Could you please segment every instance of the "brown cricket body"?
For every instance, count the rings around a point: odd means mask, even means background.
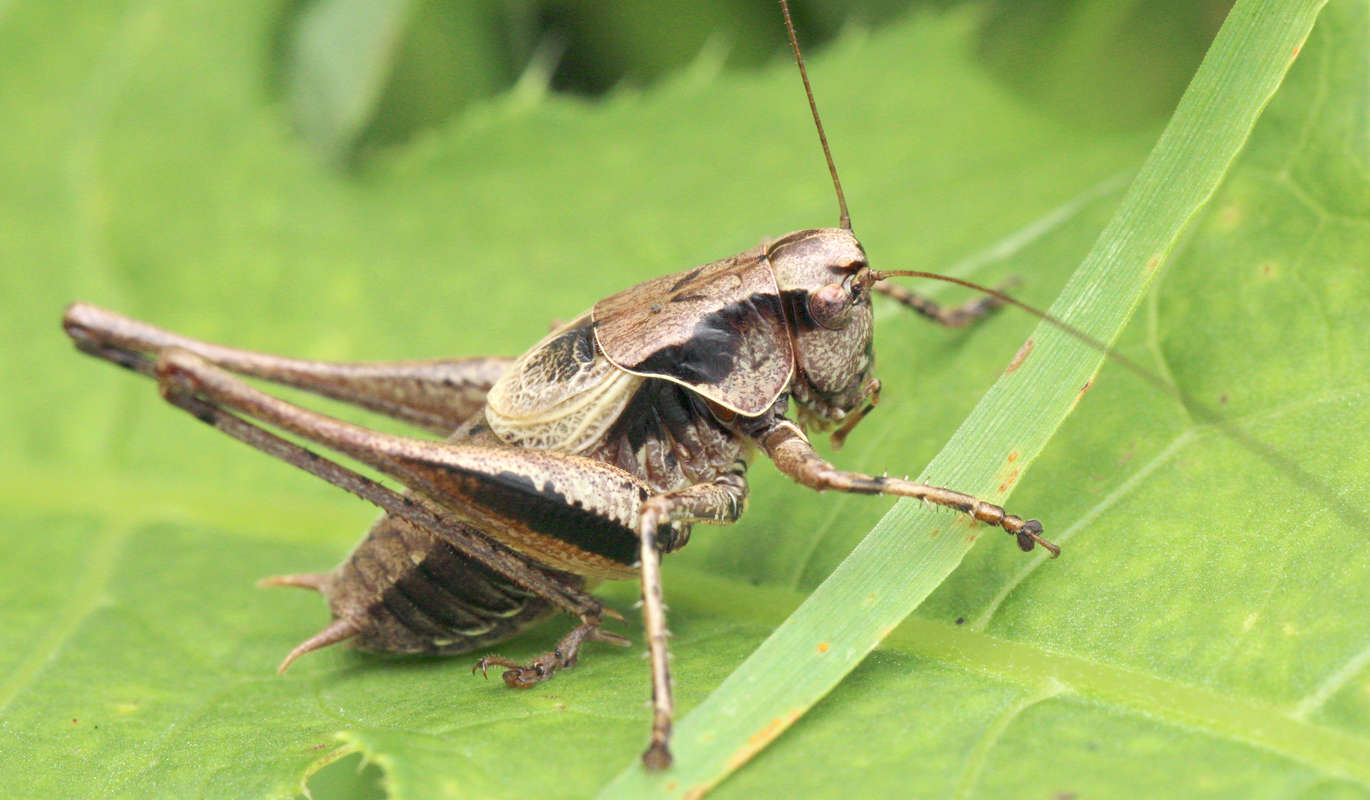
[[[785,20],[841,207],[841,227],[797,231],[724,259],[639,284],[600,301],[515,359],[485,358],[342,365],[277,357],[200,342],[79,302],[66,309],[62,324],[79,349],[156,380],[164,398],[208,425],[373,503],[385,512],[346,560],[331,572],[281,575],[263,583],[314,589],[326,598],[333,621],[288,654],[280,667],[313,650],[349,639],[364,649],[400,653],[458,654],[499,642],[561,610],[580,619],[554,650],[524,664],[489,655],[475,667],[503,666],[506,685],[526,689],[575,664],[586,640],[626,646],[628,640],[601,627],[606,617],[622,618],[587,592],[601,580],[640,579],[653,691],[653,725],[645,762],[652,769],[668,766],[672,704],[659,557],[687,544],[693,524],[728,524],[742,517],[747,501],[746,468],[758,452],[809,489],[911,497],[954,509],[1012,534],[1024,550],[1043,544],[1040,525],[970,495],[910,481],[841,471],[817,455],[806,433],[831,430],[837,445],[876,404],[871,296],[886,275],[872,270],[854,234],[784,2]],[[394,417],[446,437],[439,441],[384,434],[329,417],[259,391],[238,376],[255,377],[321,394]],[[943,325],[963,325],[1000,306],[1002,294],[949,310],[903,289],[894,298]],[[358,461],[403,484],[398,492],[267,429],[278,429]]]
[[[553,332],[520,357],[361,365],[298,361],[205,344],[81,303],[68,308],[63,325],[81,349],[158,379],[166,398],[214,427],[376,502],[387,512],[341,565],[329,572],[278,576],[263,583],[311,588],[324,594],[334,621],[287,655],[282,670],[303,653],[349,639],[364,650],[454,655],[497,643],[562,609],[582,619],[556,650],[525,665],[490,656],[476,666],[506,665],[505,683],[525,689],[574,664],[584,640],[627,643],[599,626],[612,613],[584,591],[601,580],[643,577],[647,635],[653,658],[657,719],[650,761],[663,763],[671,708],[657,558],[686,544],[693,523],[726,524],[739,519],[747,504],[746,466],[761,451],[783,471],[810,488],[920,497],[1003,527],[1029,549],[1041,528],[978,499],[936,487],[839,471],[817,456],[804,433],[841,424],[843,437],[872,406],[880,383],[873,378],[871,270],[853,233],[835,228],[794,232],[727,259],[643,283],[607,298]],[[243,383],[223,368],[343,399],[448,434],[445,443],[386,436],[285,403]],[[317,441],[399,479],[409,490],[399,495],[262,429],[244,417]]]

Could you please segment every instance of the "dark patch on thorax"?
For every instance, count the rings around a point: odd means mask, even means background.
[[[758,318],[785,320],[779,298],[772,293],[757,293],[701,316],[688,339],[682,343],[660,348],[630,369],[647,373],[669,375],[691,384],[717,386],[736,369],[755,369],[766,354],[761,350],[774,344],[766,340],[771,329],[752,327]]]

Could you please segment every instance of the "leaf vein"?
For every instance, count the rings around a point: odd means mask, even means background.
[[[957,798],[967,798],[971,796],[979,780],[990,753],[1012,723],[1028,709],[1068,691],[1068,687],[1053,680],[1035,692],[1027,693],[1006,707],[989,725],[968,756],[953,796]]]
[[[1071,540],[1077,533],[1091,525],[1095,520],[1131,493],[1144,482],[1159,468],[1167,463],[1182,449],[1196,438],[1195,431],[1191,428],[1178,435],[1156,456],[1126,479],[1114,490],[1093,506],[1055,539],[1058,544],[1063,544]],[[1025,581],[1047,560],[1046,556],[1039,554],[1003,585],[980,616],[967,626],[970,630],[983,631],[1007,597]]]
[[[1306,719],[1324,706],[1329,699],[1360,674],[1370,665],[1370,643],[1354,654],[1338,668],[1334,670],[1310,692],[1297,703],[1290,715],[1298,719]]]
[[[90,547],[84,573],[76,583],[65,604],[54,616],[51,623],[11,674],[0,685],[0,713],[5,712],[25,688],[36,679],[58,650],[68,641],[80,624],[100,603],[109,585],[124,545],[130,536],[133,526],[110,526]]]

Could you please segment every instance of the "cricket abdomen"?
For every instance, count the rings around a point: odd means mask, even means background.
[[[381,518],[345,562],[335,569],[323,590],[335,619],[350,621],[357,630],[357,646],[367,650],[406,653],[457,654],[501,641],[553,614],[553,605],[529,593],[492,570],[461,554],[446,541],[394,517]],[[564,576],[567,581],[583,586],[583,580],[574,576]]]

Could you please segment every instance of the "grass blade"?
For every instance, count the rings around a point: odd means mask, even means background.
[[[638,763],[631,764],[599,795],[604,798],[656,795],[697,797],[744,764],[829,691],[945,579],[985,529],[902,501],[881,521],[841,565],[779,629],[698,708],[678,724],[675,740],[676,766],[665,774],[648,774]],[[1171,120],[1118,210],[1050,311],[1100,340],[1110,342],[1119,333],[1190,221],[1211,198],[1307,36],[1325,0],[1245,0],[1234,7]],[[1081,398],[1104,357],[1046,325],[1036,330],[1031,356],[991,388],[921,478],[1000,502]]]

